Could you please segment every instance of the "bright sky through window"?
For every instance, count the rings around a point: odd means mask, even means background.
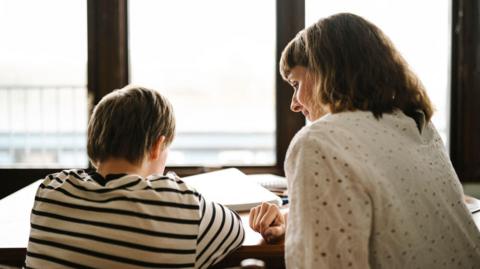
[[[252,0],[233,1],[215,0],[200,1],[194,0],[160,1],[129,1],[129,39],[132,83],[148,86],[159,90],[171,100],[177,116],[177,137],[173,144],[169,160],[169,165],[271,165],[275,163],[275,92],[274,85],[276,68],[275,57],[275,0],[260,1]]]
[[[2,39],[0,46],[0,167],[86,167],[88,163],[85,150],[87,121],[87,95],[86,82],[87,60],[87,40],[86,1],[47,0],[43,1],[25,0],[0,0],[0,35]]]

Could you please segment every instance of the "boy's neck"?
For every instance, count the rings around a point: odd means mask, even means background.
[[[111,158],[107,160],[97,164],[97,172],[104,177],[110,174],[132,174],[139,175],[143,177],[147,177],[148,173],[144,167],[141,164],[139,165],[134,164],[124,159]]]

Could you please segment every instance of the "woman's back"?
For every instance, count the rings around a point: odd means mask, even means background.
[[[431,123],[424,125],[421,113],[416,121],[397,110],[391,114],[385,114],[378,120],[369,112],[345,112],[327,115],[299,132],[293,141],[287,154],[286,169],[291,199],[291,205],[286,246],[287,265],[291,268],[336,268],[340,267],[407,268],[472,268],[480,263],[480,235],[463,201],[463,192],[438,134]],[[302,231],[295,227],[306,227]]]

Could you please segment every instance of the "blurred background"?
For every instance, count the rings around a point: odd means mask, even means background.
[[[159,0],[137,0],[128,2],[129,82],[156,89],[169,98],[175,109],[177,121],[177,134],[169,155],[168,166],[217,166],[234,165],[267,166],[276,164],[276,121],[275,76],[278,71],[276,60],[276,0],[207,0],[203,1],[189,0],[163,1]],[[87,67],[87,1],[75,0],[0,0],[0,151],[0,168],[32,168],[87,167],[88,163],[85,147],[88,116]],[[451,40],[451,3],[445,0],[431,0],[427,1],[345,0],[327,1],[305,0],[305,26],[310,25],[320,18],[339,12],[351,12],[363,16],[384,30],[423,82],[437,110],[433,120],[447,146],[449,139],[449,83]]]

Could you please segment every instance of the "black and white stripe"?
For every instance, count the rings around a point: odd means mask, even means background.
[[[202,196],[179,179],[160,176],[151,176],[146,179],[138,176],[126,175],[99,183],[85,172],[78,170],[67,170],[47,176],[37,191],[31,217],[31,231],[27,253],[26,268],[70,267],[81,268],[96,268],[100,267],[113,268],[125,267],[138,268],[207,268],[241,245],[244,238],[244,232],[238,215],[221,205],[205,200]]]

